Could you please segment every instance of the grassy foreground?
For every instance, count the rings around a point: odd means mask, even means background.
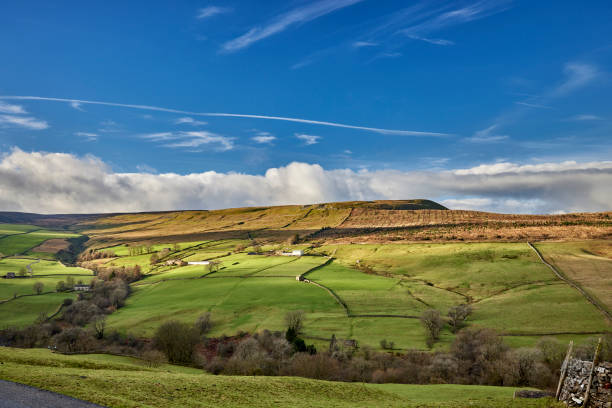
[[[60,393],[111,407],[266,407],[276,405],[287,407],[502,407],[555,407],[559,406],[549,400],[512,400],[515,388],[455,385],[419,385],[342,383],[285,377],[252,377],[214,376],[195,369],[166,365],[156,368],[146,368],[135,359],[102,355],[67,356],[55,354],[43,349],[12,349],[0,347],[0,379],[18,382]]]

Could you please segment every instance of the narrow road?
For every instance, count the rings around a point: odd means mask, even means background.
[[[33,264],[40,263],[40,261],[42,260],[38,259],[36,261],[31,263],[26,266],[27,272],[33,275],[32,267],[31,267]]]
[[[0,380],[0,408],[100,408],[102,406],[63,395],[17,383]]]

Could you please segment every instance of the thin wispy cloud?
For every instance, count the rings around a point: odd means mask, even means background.
[[[575,62],[571,62],[564,65],[564,72],[566,76],[565,80],[552,90],[549,96],[553,98],[564,96],[588,85],[595,81],[601,74],[597,66],[591,64]]]
[[[552,107],[550,106],[540,104],[532,103],[521,101],[516,101],[518,102],[513,102],[517,105],[525,106],[527,107],[541,109],[552,109]]]
[[[375,47],[379,45],[379,44],[374,42],[368,41],[356,41],[351,44],[354,48],[373,47]]]
[[[471,143],[497,143],[505,141],[509,139],[509,135],[497,134],[495,132],[499,125],[495,124],[486,128],[475,132],[473,136],[463,139],[465,141]]]
[[[161,146],[169,148],[198,148],[205,145],[211,145],[214,150],[219,151],[225,151],[232,150],[234,147],[233,138],[220,135],[212,132],[204,131],[181,131],[177,132],[161,132],[142,135],[141,138],[155,142],[162,142]]]
[[[299,139],[303,141],[304,145],[313,145],[318,143],[321,138],[321,136],[305,134],[296,133],[295,136]]]
[[[28,112],[22,107],[23,106],[10,104],[0,101],[0,113],[13,114],[25,114]]]
[[[575,121],[594,121],[603,120],[603,118],[599,116],[591,114],[579,114],[581,115],[576,115],[569,118],[568,119],[568,120]]]
[[[340,9],[359,3],[364,0],[320,0],[313,3],[298,7],[275,17],[265,24],[261,26],[257,26],[252,28],[244,34],[223,44],[222,49],[223,52],[234,52],[248,47],[254,43],[280,33],[295,25],[302,24],[311,21]]]
[[[447,133],[406,130],[387,129],[362,126],[331,122],[289,117],[261,115],[209,112],[196,112],[167,108],[145,105],[138,105],[84,100],[46,97],[32,96],[0,96],[0,100],[32,100],[58,102],[70,102],[74,101],[85,104],[120,107],[125,108],[155,111],[195,116],[216,117],[241,118],[281,121],[309,124],[366,131],[386,135],[410,136],[433,137],[446,137],[451,135]]]
[[[37,119],[32,117],[19,116],[11,115],[0,115],[0,127],[19,127],[28,129],[33,130],[43,130],[48,128],[49,126],[46,121]]]
[[[433,17],[403,29],[398,32],[410,38],[412,36],[421,36],[453,26],[466,23],[494,15],[507,9],[509,5],[510,1],[504,0],[481,0],[462,7],[456,8],[437,14]]]
[[[202,19],[206,19],[217,15],[228,13],[232,11],[232,9],[227,7],[213,6],[206,6],[208,7],[200,8],[198,11],[196,18],[202,20]]]
[[[76,132],[75,135],[82,138],[86,141],[90,142],[97,141],[99,136],[97,133],[85,132]]]
[[[602,78],[601,72],[596,65],[580,62],[567,62],[563,68],[564,78],[556,84],[550,86],[538,95],[532,95],[524,101],[513,102],[514,107],[506,110],[492,121],[501,127],[515,122],[525,115],[534,111],[534,109],[551,109],[551,103],[558,99],[563,98],[588,86],[592,85]]]
[[[456,2],[428,1],[423,0],[402,9],[393,12],[383,17],[378,17],[360,24],[366,27],[365,31],[354,37],[348,42],[337,44],[311,54],[292,66],[291,69],[298,69],[311,64],[317,60],[330,55],[335,55],[348,47],[352,49],[371,49],[376,47],[383,48],[383,52],[370,59],[365,63],[370,63],[380,58],[397,56],[401,54],[396,50],[404,48],[408,41],[418,41],[441,46],[451,46],[456,43],[452,40],[434,37],[435,33],[452,26],[466,23],[491,16],[507,9],[511,6],[511,0],[488,0],[474,1],[468,4],[461,2],[459,7]]]
[[[425,42],[432,44],[444,46],[454,45],[455,43],[452,41],[444,39],[427,38],[418,36],[416,35],[408,35],[409,38]]]
[[[190,117],[182,117],[177,119],[173,122],[176,124],[188,124],[194,126],[200,126],[205,125],[208,123],[204,121],[200,121]]]
[[[98,131],[104,133],[115,133],[120,131],[121,130],[121,126],[116,122],[112,120],[105,120],[101,122],[100,123],[100,128],[98,128]],[[79,102],[82,103],[84,102]]]
[[[261,144],[269,144],[273,142],[273,141],[277,139],[275,136],[268,132],[258,132],[256,135],[251,138],[254,141]]]

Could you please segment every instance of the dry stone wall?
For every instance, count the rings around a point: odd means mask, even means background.
[[[575,359],[571,359],[568,364],[567,370],[567,374],[563,383],[559,399],[571,407],[583,407],[585,395],[588,385],[588,381],[592,366],[592,362]],[[612,363],[606,362],[602,362],[597,365],[594,370],[588,405],[589,408],[612,408],[612,390],[611,386],[612,374]]]

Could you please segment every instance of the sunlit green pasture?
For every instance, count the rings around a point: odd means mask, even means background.
[[[204,279],[166,281],[155,284],[138,286],[134,294],[129,297],[126,306],[109,317],[109,326],[141,334],[150,334],[164,321],[172,319],[193,322],[201,314],[208,311],[212,312],[214,323],[214,334],[234,334],[240,330],[253,331],[260,329],[280,330],[284,328],[284,316],[288,310],[304,310],[308,315],[308,322],[322,316],[342,316],[342,309],[326,292],[312,285],[296,282],[294,278],[255,277],[251,278],[229,277],[213,278],[212,276]]]
[[[513,400],[516,388],[458,385],[365,384],[322,381],[294,377],[216,376],[195,369],[166,365],[156,368],[148,368],[134,358],[98,355],[65,356],[38,349],[9,349],[0,347],[0,379],[18,382],[111,407],[165,407],[174,408],[211,406],[220,407],[265,407],[274,406],[297,407],[368,407],[373,406],[396,407],[485,408],[518,407],[557,407],[550,400]]]
[[[64,299],[69,298],[74,300],[77,296],[73,293],[51,293],[22,297],[0,304],[0,328],[11,327],[22,327],[32,324],[38,318],[41,313],[45,313],[50,315],[56,312]]]
[[[72,233],[42,229],[28,225],[0,224],[0,253],[10,256],[23,253],[39,245],[46,240],[54,238],[70,238],[77,237],[80,235]]]

